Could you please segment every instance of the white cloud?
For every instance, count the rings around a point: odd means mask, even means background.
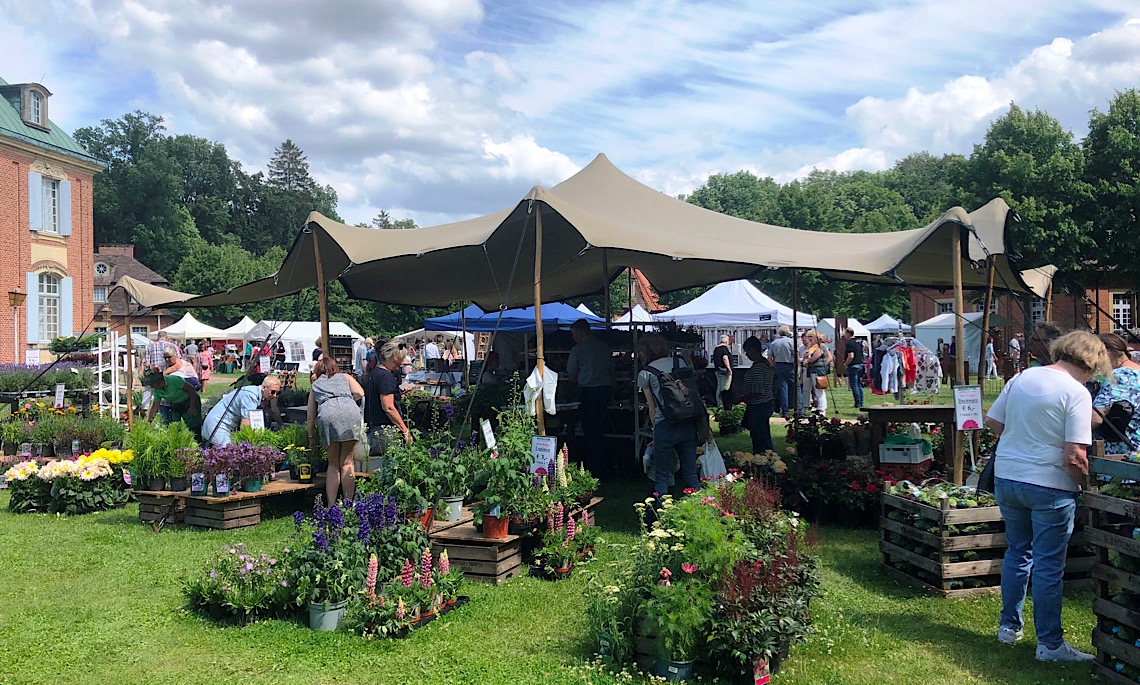
[[[470,0],[220,0],[77,0],[68,6],[0,0],[7,49],[0,52],[0,77],[43,81],[53,91],[52,118],[69,130],[138,107],[166,116],[171,133],[191,133],[220,141],[248,167],[261,168],[283,138],[290,137],[307,152],[315,177],[339,189],[341,214],[351,222],[367,220],[381,208],[428,223],[492,211],[516,202],[533,184],[557,184],[600,151],[641,181],[672,195],[689,191],[713,173],[745,169],[783,181],[814,169],[882,169],[913,150],[965,152],[1010,101],[1044,109],[1079,131],[1090,109],[1140,80],[1140,25],[1135,0],[909,0],[853,10],[850,0],[790,0],[778,9],[758,11],[754,2],[685,3],[680,0],[558,1],[507,6]]]

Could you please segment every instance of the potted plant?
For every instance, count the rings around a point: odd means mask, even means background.
[[[280,457],[280,452],[272,447],[259,445],[253,445],[247,442],[242,442],[236,446],[234,461],[235,476],[241,479],[242,487],[245,492],[258,492],[263,484],[263,479],[267,477]]]
[[[319,496],[314,508],[314,518],[306,524],[302,512],[295,513],[298,543],[289,553],[289,582],[295,588],[297,604],[308,606],[310,626],[314,630],[333,631],[341,626],[349,599],[356,588],[363,587],[364,576],[363,545],[356,535],[345,534],[347,518],[356,518],[351,508],[342,508],[335,503],[325,508]]]
[[[478,443],[460,440],[452,450],[446,442],[433,448],[438,451],[432,462],[435,473],[435,480],[438,486],[442,501],[447,508],[446,521],[459,521],[462,517],[463,502],[469,493],[470,476],[480,453]]]
[[[347,609],[344,624],[346,628],[366,638],[379,637],[402,637],[406,635],[411,624],[404,598],[398,590],[388,590],[382,587],[378,593],[377,586],[379,566],[377,555],[372,554],[369,561],[364,589],[353,600]]]
[[[438,471],[427,446],[419,439],[419,434],[413,430],[414,440],[410,445],[397,444],[389,447],[385,465],[378,482],[378,489],[395,497],[401,508],[401,514],[410,519],[419,519],[425,531],[429,531],[434,517],[434,505],[439,492],[436,478]]]
[[[37,456],[44,458],[54,457],[54,439],[57,428],[56,417],[46,412],[41,411],[35,421],[32,431],[32,441],[35,446]],[[40,407],[44,407],[41,402]]]
[[[54,434],[52,440],[57,458],[64,459],[71,459],[75,454],[73,441],[78,438],[77,421],[74,407],[69,407],[65,409],[53,409]]]
[[[4,454],[9,455],[16,455],[22,443],[30,441],[30,433],[22,420],[12,418],[0,424],[0,440],[3,444],[2,449]]]
[[[207,490],[207,480],[202,449],[196,448],[182,448],[175,451],[174,456],[177,461],[184,480],[188,480],[192,495],[205,495]],[[187,483],[183,483],[183,490]]]
[[[698,645],[707,633],[713,606],[713,592],[695,566],[685,563],[678,571],[683,577],[674,578],[672,570],[664,566],[659,570],[659,579],[652,589],[652,597],[646,607],[647,627],[656,634],[657,674],[668,682],[684,681],[690,676],[694,659],[698,652]]]

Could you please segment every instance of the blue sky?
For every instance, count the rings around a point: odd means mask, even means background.
[[[785,181],[817,168],[878,170],[913,151],[966,153],[1010,102],[1045,109],[1081,136],[1090,108],[1103,107],[1113,92],[1140,83],[1140,4],[1134,0],[1045,0],[697,2],[672,1],[507,3],[472,0],[345,1],[261,0],[221,3],[192,0],[0,0],[0,24],[8,41],[0,51],[0,75],[10,82],[41,80],[52,92],[51,117],[68,131],[139,108],[165,116],[169,130],[220,140],[248,169],[261,169],[277,144],[288,136],[307,151],[315,177],[338,188],[341,215],[350,222],[365,221],[382,208],[426,225],[489,212],[514,204],[534,184],[553,185],[603,151],[622,169],[665,193],[687,192],[713,173],[745,169]]]

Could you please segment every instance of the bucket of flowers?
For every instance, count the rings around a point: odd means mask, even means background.
[[[355,589],[362,587],[364,581],[363,544],[358,535],[346,534],[347,518],[355,519],[355,512],[349,508],[342,508],[336,503],[324,508],[322,498],[318,496],[314,507],[312,520],[307,522],[302,512],[295,512],[294,519],[298,543],[287,558],[290,584],[295,588],[297,605],[308,605],[311,629],[329,631],[338,629],[342,624],[347,603]]]

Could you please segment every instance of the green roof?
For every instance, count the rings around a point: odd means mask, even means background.
[[[20,114],[6,99],[0,98],[0,135],[16,139],[48,150],[77,158],[86,162],[106,166],[106,164],[93,156],[69,135],[48,119],[50,131],[45,131],[25,124],[21,118]],[[0,78],[0,87],[9,85],[4,79]]]

